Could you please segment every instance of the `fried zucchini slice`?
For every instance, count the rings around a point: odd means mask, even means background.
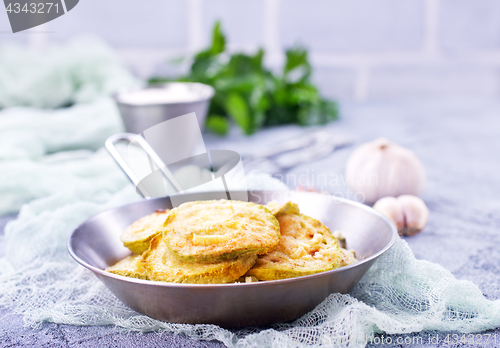
[[[278,217],[281,231],[281,239],[277,248],[265,255],[260,256],[256,263],[244,276],[253,276],[260,280],[272,280],[296,277],[322,272],[340,267],[345,256],[341,250],[338,240],[333,236],[329,229],[320,222],[310,217],[299,214],[284,214]]]
[[[280,204],[274,201],[270,201],[266,206],[276,218],[284,214],[299,214],[300,212],[299,208],[297,204],[290,201],[286,203],[282,204]]]
[[[356,259],[354,250],[347,250],[343,248],[341,248],[342,255],[340,268],[341,267],[342,267],[356,263],[358,260]]]
[[[121,260],[112,266],[105,269],[105,271],[116,274],[128,277],[143,279],[148,279],[146,273],[146,272],[141,263],[141,255],[133,254]]]
[[[161,211],[156,211],[155,213],[142,217],[133,223],[125,230],[121,236],[121,240],[125,246],[135,253],[140,254],[147,250],[150,242],[153,237],[161,232],[164,223],[168,215],[170,210],[165,210]]]
[[[172,210],[164,224],[163,236],[168,247],[179,260],[186,262],[195,262],[210,263],[234,259],[241,256],[267,253],[278,245],[280,238],[279,224],[273,214],[264,206],[254,203],[230,200],[213,200],[211,201],[203,201],[187,202]]]
[[[183,262],[174,257],[167,247],[161,235],[158,235],[151,240],[150,247],[142,256],[142,264],[146,271],[149,280],[153,280],[180,283],[215,284],[232,282],[238,279],[250,269],[255,263],[257,259],[257,255],[252,255],[240,257],[234,260],[224,261],[213,263],[189,263]]]

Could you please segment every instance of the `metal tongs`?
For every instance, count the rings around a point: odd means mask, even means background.
[[[245,166],[252,167],[259,167],[264,165],[267,167],[273,166],[276,172],[282,171],[286,171],[300,164],[317,160],[327,156],[335,150],[349,145],[353,143],[352,138],[345,136],[333,135],[325,131],[318,131],[301,138],[288,140],[279,144],[276,144],[262,151],[244,156],[242,156],[242,160]]]
[[[256,153],[241,157],[242,162],[245,167],[259,167],[266,166],[265,171],[271,174],[286,171],[300,164],[320,159],[327,156],[335,150],[353,143],[352,139],[346,136],[333,135],[325,131],[319,131],[297,139],[293,139],[271,146],[267,149]],[[162,173],[164,178],[177,193],[185,190],[171,171],[145,139],[140,135],[128,133],[121,133],[108,138],[105,144],[106,148],[130,180],[136,187],[138,192],[145,197],[153,197],[160,196],[164,193],[157,191],[165,186],[159,184],[153,185],[147,180],[140,180],[116,147],[117,143],[121,141],[133,142],[147,154],[151,168],[151,172]],[[227,172],[235,164],[230,161],[226,165],[219,168],[218,172]],[[222,175],[215,173],[217,177]]]
[[[158,155],[145,139],[141,135],[130,133],[121,133],[109,137],[105,143],[105,147],[120,167],[137,189],[137,190],[144,198],[154,197],[154,193],[139,179],[122,155],[116,147],[116,144],[121,141],[126,141],[130,143],[133,141],[147,154],[151,167],[151,171],[155,171],[157,167],[163,174],[165,179],[174,187],[177,192],[183,191],[183,187],[179,183],[175,177]]]

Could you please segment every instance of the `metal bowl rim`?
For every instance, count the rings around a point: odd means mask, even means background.
[[[242,286],[251,287],[260,287],[304,281],[311,278],[327,276],[333,273],[339,273],[345,270],[357,267],[365,263],[367,263],[377,258],[391,248],[399,236],[395,224],[385,216],[367,205],[347,199],[334,196],[327,196],[331,199],[356,206],[369,212],[381,218],[391,226],[392,235],[388,244],[378,252],[354,264],[331,270],[303,276],[269,281],[264,281],[249,283],[234,283],[212,284],[195,284],[177,283],[146,280],[122,276],[107,272],[89,264],[78,257],[74,252],[71,243],[75,233],[83,225],[102,214],[106,213],[136,204],[139,204],[146,201],[140,201],[105,210],[89,218],[80,224],[71,234],[67,242],[67,249],[72,258],[82,266],[100,275],[122,281],[152,286],[166,287],[191,288],[203,288],[238,287]],[[309,192],[300,192],[299,194],[326,196],[324,194]],[[165,199],[163,198],[154,198],[147,201]],[[274,192],[272,191],[253,191],[256,192]],[[283,193],[288,191],[279,191]]]
[[[215,94],[215,90],[212,86],[205,84],[197,82],[166,82],[168,83],[157,84],[149,86],[136,88],[125,90],[119,91],[111,95],[117,104],[122,105],[129,107],[144,107],[157,106],[178,105],[199,103],[208,101],[213,98]],[[201,98],[194,100],[190,101],[170,102],[157,103],[139,104],[129,103],[121,101],[119,97],[122,94],[145,90],[150,89],[160,89],[168,85],[172,85],[175,84],[180,84],[199,85],[205,88],[211,92],[208,97]]]

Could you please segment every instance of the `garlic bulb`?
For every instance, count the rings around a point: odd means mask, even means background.
[[[391,197],[383,197],[374,204],[373,208],[391,219],[395,224],[400,235],[413,235],[421,231],[426,226],[429,215],[429,211],[423,200],[418,197],[410,195],[403,195],[397,198]]]
[[[380,138],[372,142],[367,143],[361,146],[353,152],[348,160],[346,167],[346,176],[349,187],[356,193],[364,194],[364,202],[371,204],[383,197],[391,196],[396,197],[406,194],[417,195],[421,193],[425,184],[425,175],[422,164],[413,152],[394,143],[384,138]]]

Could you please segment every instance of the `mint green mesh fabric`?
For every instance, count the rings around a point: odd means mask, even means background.
[[[108,136],[124,130],[115,104],[111,99],[104,98],[85,104],[78,104],[70,108],[51,110],[43,110],[26,107],[12,107],[0,111],[0,160],[41,159],[44,155],[56,152],[83,149],[95,150],[101,147]]]
[[[12,160],[21,158],[38,159],[48,153],[85,148],[95,150],[102,146],[105,139],[112,134],[123,130],[118,111],[114,103],[109,97],[111,93],[138,85],[138,81],[119,63],[118,59],[108,47],[98,40],[89,38],[72,41],[68,45],[50,47],[41,52],[24,47],[9,45],[0,45],[0,160]]]
[[[79,103],[88,103],[107,96],[121,88],[129,87],[138,83],[132,76],[120,63],[118,58],[102,41],[92,38],[79,38],[64,45],[47,47],[42,50],[30,49],[25,46],[5,45],[0,45],[0,109],[15,106],[23,106],[39,108],[51,108],[64,107]]]

